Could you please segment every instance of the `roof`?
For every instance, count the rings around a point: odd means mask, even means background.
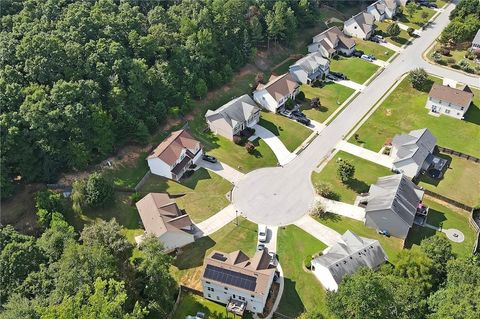
[[[397,8],[397,2],[394,0],[382,0],[386,7],[390,9],[394,9]]]
[[[375,17],[371,14],[366,12],[361,12],[356,15],[349,19],[349,20],[353,19],[359,26],[365,34],[367,34],[373,30],[374,28]]]
[[[429,97],[444,101],[463,107],[468,107],[471,103],[473,98],[473,94],[468,86],[467,86],[462,90],[454,88],[447,86],[445,86],[435,83],[432,87],[429,93]]]
[[[378,240],[361,237],[348,230],[342,235],[342,242],[338,242],[332,246],[328,251],[321,256],[317,257],[313,260],[312,264],[318,264],[328,268],[338,285],[346,274],[348,275],[353,273],[361,267],[367,267],[374,270],[388,259]]]
[[[251,98],[249,95],[246,94],[241,96],[230,101],[214,111],[208,110],[205,115],[206,119],[213,117],[217,115],[221,116],[231,127],[235,127],[238,123],[242,123],[248,120],[252,115],[260,110],[259,108]]]
[[[264,84],[258,84],[257,90],[265,89],[275,100],[277,103],[281,100],[286,96],[294,92],[299,86],[299,85],[293,78],[290,73],[285,73],[285,74],[278,76],[271,75],[268,83]]]
[[[316,72],[319,68],[324,68],[329,65],[329,61],[327,59],[323,58],[320,52],[314,52],[305,56],[297,61],[289,68],[298,67],[302,69],[309,74]]]
[[[339,45],[341,45],[348,49],[350,49],[355,46],[355,41],[352,39],[344,35],[342,31],[336,26],[334,26],[319,34],[313,37],[313,43],[319,42],[328,50],[333,48],[334,49]],[[328,38],[328,41],[323,40]],[[327,44],[328,46],[324,45]]]
[[[384,14],[385,12],[386,5],[382,2],[384,1],[378,0],[380,1],[375,2],[369,6],[375,8],[379,13],[380,14]]]
[[[188,149],[193,150],[200,146],[200,142],[194,139],[186,130],[182,129],[177,131],[172,132],[169,136],[158,145],[146,159],[159,158],[166,163],[170,165],[175,164],[184,149]]]
[[[266,249],[262,251],[257,251],[254,256],[250,258],[240,250],[229,253],[225,253],[217,251],[212,252],[205,258],[202,275],[202,279],[219,282],[223,285],[245,290],[259,294],[268,295],[270,280],[276,268],[270,266],[270,257]]]
[[[184,228],[192,225],[192,222],[188,215],[179,209],[174,200],[170,198],[168,194],[164,193],[149,193],[135,204],[136,205],[145,229],[149,234],[153,234],[158,237],[168,232],[183,232],[182,228]]]
[[[425,129],[413,130],[407,134],[395,135],[392,141],[392,146],[397,149],[396,156],[394,160],[394,165],[398,163],[407,159],[412,159],[418,166],[422,166],[422,165],[427,158],[433,151],[436,144],[436,139],[431,133],[428,129],[424,128]]]
[[[418,188],[413,182],[409,180],[407,176],[402,174],[395,174],[378,178],[377,183],[370,185],[368,201],[366,208],[366,214],[375,211],[390,210],[401,218],[404,222],[410,226],[413,225],[417,207],[420,201],[422,200],[424,191]]]
[[[472,39],[472,43],[480,44],[480,29],[479,29],[476,34],[473,40]]]

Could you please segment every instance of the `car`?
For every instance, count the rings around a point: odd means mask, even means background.
[[[373,55],[366,55],[369,57],[373,60],[376,60],[376,57]]]
[[[298,117],[297,116],[296,121],[307,126],[309,126],[311,122],[311,120],[305,117]]]
[[[205,319],[206,317],[205,318],[205,313],[201,312],[197,312],[196,314],[196,318],[201,319]]]
[[[211,163],[217,163],[217,159],[214,157],[206,154],[205,153],[202,157],[203,160]]]
[[[380,43],[380,39],[375,37],[371,37],[369,40],[372,42],[376,43]]]
[[[258,251],[263,251],[265,249],[265,245],[261,243],[259,245],[258,243],[257,250]]]
[[[364,53],[364,51],[360,50],[355,50],[352,55],[356,57],[361,57]]]
[[[332,74],[329,74],[325,77],[327,77],[327,79],[334,81],[340,80],[339,79],[339,78]]]
[[[276,267],[278,263],[276,253],[274,252],[270,252],[268,253],[271,259],[270,261],[270,265]]]
[[[365,60],[369,62],[373,62],[373,59],[369,56],[364,54],[364,55],[361,56],[361,59]]]
[[[306,115],[300,111],[298,110],[294,111],[292,111],[291,114],[293,117],[306,117]]]
[[[390,233],[386,230],[378,230],[378,233],[387,237],[390,237]]]
[[[374,35],[371,39],[371,41],[378,43],[385,43],[386,41],[383,36],[379,35]]]
[[[262,224],[259,224],[258,227],[258,238],[259,242],[266,242],[267,238],[268,229],[266,225]]]
[[[331,72],[329,73],[341,80],[346,80],[348,79],[347,76],[346,77],[343,73],[337,72]]]

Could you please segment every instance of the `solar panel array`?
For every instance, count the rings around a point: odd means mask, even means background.
[[[254,291],[256,286],[256,277],[251,276],[225,269],[211,265],[207,265],[205,270],[204,277],[206,278],[237,287],[251,291]]]

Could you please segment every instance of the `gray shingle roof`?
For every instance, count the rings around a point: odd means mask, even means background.
[[[249,95],[245,94],[231,101],[214,111],[210,110],[206,111],[205,117],[207,118],[213,115],[220,114],[224,118],[227,123],[233,127],[238,123],[242,123],[249,119],[251,115],[260,110],[259,108]]]
[[[364,32],[366,34],[367,34],[373,30],[374,26],[375,18],[373,15],[366,12],[361,12],[351,18],[355,20],[356,22]]]
[[[422,165],[429,155],[433,150],[436,144],[436,139],[431,133],[428,129],[424,128],[425,129],[413,130],[407,134],[395,135],[392,141],[392,146],[397,149],[396,157],[394,161],[394,165],[400,162],[411,158],[418,166],[422,166]]]
[[[320,52],[313,52],[315,53],[311,53],[300,59],[294,64],[290,67],[298,66],[299,67],[309,74],[310,74],[316,71],[319,67],[324,68],[330,63],[327,59],[323,58]]]

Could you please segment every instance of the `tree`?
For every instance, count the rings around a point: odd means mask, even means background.
[[[425,20],[426,19],[427,19],[429,15],[428,14],[426,11],[422,11],[421,16],[421,18]]]
[[[331,184],[324,182],[317,182],[319,183],[315,183],[314,187],[317,194],[325,198],[330,199],[337,199],[338,197],[339,196],[335,193]]]
[[[250,154],[254,152],[255,148],[255,145],[250,141],[248,141],[245,145],[245,149],[246,149],[249,154],[250,152]]]
[[[397,23],[393,23],[388,25],[386,31],[387,35],[393,38],[397,37],[400,33],[400,29]]]
[[[14,319],[23,318],[36,319],[40,319],[40,317],[36,310],[36,304],[27,298],[18,294],[12,294],[8,300],[2,304],[3,308],[1,313],[0,311],[0,319]]]
[[[403,250],[398,254],[398,258],[395,266],[394,273],[396,276],[412,280],[415,284],[424,289],[424,291],[429,291],[432,287],[432,283],[434,272],[434,268],[433,261],[424,252],[415,250]]]
[[[412,85],[412,87],[418,90],[420,90],[424,89],[428,81],[428,75],[426,71],[422,68],[417,68],[409,72],[410,81]]]
[[[417,10],[418,8],[417,4],[414,2],[409,2],[406,6],[406,10],[409,17],[412,17]]]
[[[433,277],[436,285],[442,284],[446,278],[447,272],[447,263],[454,257],[452,251],[452,246],[449,240],[445,236],[441,236],[437,234],[422,241],[420,247],[423,252],[433,261]]]
[[[324,204],[320,202],[316,202],[309,212],[310,215],[316,217],[321,217],[327,212]]]
[[[325,318],[321,312],[316,310],[312,310],[314,311],[308,311],[301,314],[298,318],[299,319],[323,319]]]
[[[344,183],[348,182],[351,178],[353,178],[355,171],[355,166],[349,161],[341,159],[338,159],[337,162],[338,163],[337,174],[341,181]]]
[[[321,102],[319,98],[317,97],[313,98],[312,98],[310,102],[310,106],[311,108],[315,108],[319,109],[321,106]]]
[[[208,89],[205,80],[201,79],[198,79],[195,85],[195,96],[201,99],[205,97],[207,93]]]
[[[52,262],[58,260],[63,253],[65,247],[70,244],[74,243],[76,238],[76,234],[72,226],[71,226],[65,221],[61,215],[58,218],[58,212],[54,216],[50,226],[42,235],[37,241],[37,245],[44,253],[47,258]]]
[[[79,192],[78,198],[83,199],[85,205],[92,207],[100,207],[104,206],[109,203],[113,200],[114,192],[112,184],[108,181],[101,175],[98,173],[93,173],[84,181],[84,185],[80,184],[74,184],[73,192]]]
[[[289,109],[287,110],[292,110],[294,106],[295,103],[294,103],[293,99],[290,98],[289,97],[285,103],[285,108]]]
[[[40,224],[44,227],[49,227],[52,217],[52,213],[57,213],[61,214],[64,210],[63,203],[61,195],[50,190],[44,190],[36,193],[35,198],[35,204],[37,211],[37,216]]]

